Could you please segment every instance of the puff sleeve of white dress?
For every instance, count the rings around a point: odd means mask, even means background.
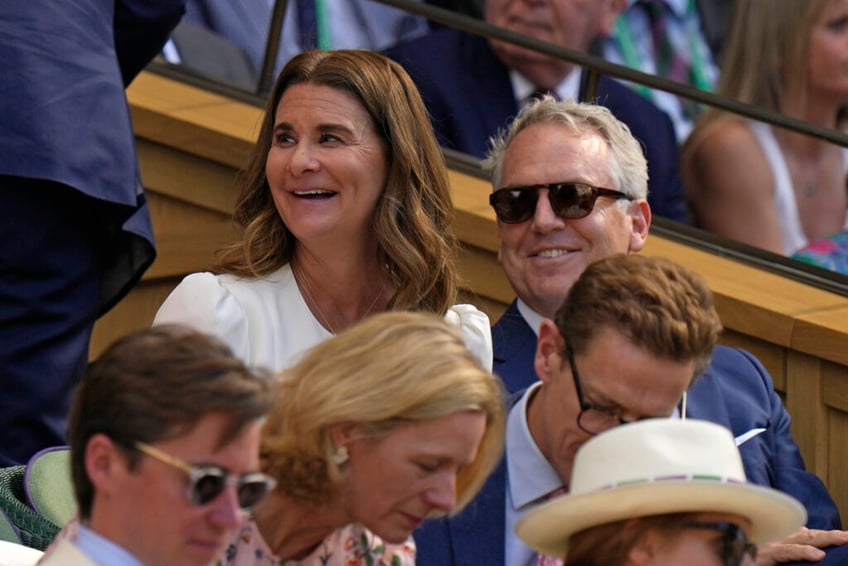
[[[153,324],[179,323],[216,336],[226,343],[236,355],[249,364],[263,366],[276,370],[291,366],[301,353],[332,336],[313,316],[300,293],[290,267],[286,265],[275,272],[261,278],[240,278],[229,274],[219,275],[205,272],[188,275],[168,296],[156,314]],[[488,371],[492,369],[493,355],[490,325],[487,315],[469,303],[450,307],[444,318],[462,329],[466,345]]]
[[[478,359],[483,367],[491,373],[493,366],[493,347],[490,322],[488,316],[472,304],[456,304],[447,311],[445,319],[461,328],[466,346]]]

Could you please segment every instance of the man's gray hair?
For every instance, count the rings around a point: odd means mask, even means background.
[[[523,107],[507,128],[489,140],[490,149],[482,167],[491,175],[494,190],[500,189],[501,177],[504,155],[518,134],[530,126],[541,123],[562,125],[578,135],[596,134],[604,140],[610,151],[609,171],[615,185],[608,188],[620,191],[635,199],[646,199],[648,178],[647,163],[641,144],[632,134],[628,126],[620,121],[605,106],[575,102],[571,100],[559,101],[547,95]],[[566,179],[551,179],[551,182],[562,181]]]

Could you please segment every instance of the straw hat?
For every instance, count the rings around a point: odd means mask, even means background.
[[[750,539],[757,544],[783,539],[806,523],[806,510],[797,500],[776,490],[747,483],[740,455],[731,432],[718,424],[697,420],[651,419],[614,428],[588,441],[576,453],[569,494],[550,501],[529,512],[517,522],[516,532],[529,546],[546,555],[565,557],[571,535],[588,528],[630,518],[662,514],[692,512],[715,512],[736,514],[748,518],[752,525]]]

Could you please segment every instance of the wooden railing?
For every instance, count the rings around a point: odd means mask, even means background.
[[[120,304],[97,323],[90,353],[94,359],[109,342],[128,332],[148,326],[159,304],[186,273],[207,269],[217,248],[235,237],[230,217],[234,194],[234,180],[254,140],[261,111],[255,107],[147,72],[138,77],[128,92],[136,132],[142,175],[149,199],[157,242],[158,258],[135,289]],[[750,349],[768,368],[793,418],[792,430],[809,467],[826,482],[844,517],[848,517],[848,367],[848,298],[740,262],[693,248],[657,234],[651,234],[645,254],[666,256],[703,274],[712,289],[725,330],[721,341]],[[456,227],[464,248],[460,265],[466,297],[496,319],[514,296],[496,260],[496,222],[487,201],[490,187],[478,178],[452,170],[450,177],[456,213]]]

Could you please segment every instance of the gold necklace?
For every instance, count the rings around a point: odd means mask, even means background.
[[[316,300],[312,296],[308,289],[308,283],[303,276],[299,277],[293,262],[291,263],[292,272],[298,287],[308,301],[308,306],[314,307],[320,323],[332,334],[335,335],[336,331],[325,316]],[[369,315],[376,304],[384,289],[385,283],[383,283],[378,290],[369,306],[359,320],[361,321]]]
[[[814,154],[799,153],[800,150],[796,151],[792,151],[793,145],[787,139],[781,143],[780,139],[776,138],[789,171],[790,177],[797,193],[809,198],[815,197],[818,194],[820,170],[826,159],[826,155],[824,151]],[[795,184],[793,177],[793,172],[797,178],[800,178],[800,184]]]

